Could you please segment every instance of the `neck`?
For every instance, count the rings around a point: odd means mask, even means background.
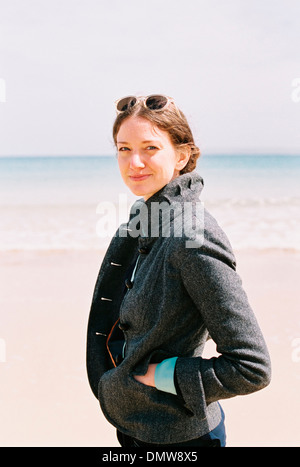
[[[168,183],[169,183],[180,175],[180,172],[178,170],[174,170],[173,176],[172,177],[169,181]],[[159,191],[161,190],[157,190],[157,191],[151,194],[145,195],[143,197],[144,201],[146,201],[152,196]]]

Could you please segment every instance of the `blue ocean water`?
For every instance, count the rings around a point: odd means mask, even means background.
[[[114,156],[72,156],[56,157],[0,157],[0,250],[32,249],[36,250],[67,249],[100,249],[107,246],[111,235],[121,222],[125,221],[130,207],[136,198],[125,186],[119,173],[117,161]],[[263,249],[276,248],[300,251],[300,156],[258,155],[206,155],[199,159],[197,170],[204,178],[204,188],[202,198],[205,206],[215,217],[228,236],[234,249]],[[98,224],[105,209],[107,220],[107,236],[99,235]]]

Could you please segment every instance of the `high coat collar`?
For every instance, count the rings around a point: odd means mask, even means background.
[[[138,237],[139,247],[147,246],[158,238],[158,234],[153,236],[153,217],[150,216],[153,209],[162,203],[166,202],[170,205],[177,203],[183,208],[183,204],[187,202],[193,202],[198,201],[204,185],[204,182],[202,178],[197,172],[193,171],[179,176],[172,180],[162,188],[145,201],[143,198],[138,199],[131,208],[129,221],[128,223],[129,231],[136,233],[132,234]],[[174,214],[171,210],[171,221]],[[161,226],[161,221],[159,224],[159,229]]]

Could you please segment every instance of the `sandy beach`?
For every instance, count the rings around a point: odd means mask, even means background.
[[[1,318],[0,336],[2,345],[1,361],[0,408],[1,417],[0,446],[119,446],[115,436],[115,430],[102,415],[97,401],[90,390],[86,374],[85,363],[86,328],[94,284],[103,255],[101,251],[28,251],[0,252]],[[226,416],[227,446],[300,446],[300,321],[299,314],[300,292],[299,286],[300,266],[300,253],[279,251],[256,251],[236,252],[239,273],[268,345],[272,360],[273,376],[269,387],[257,393],[227,400],[222,403]],[[210,345],[205,352],[207,356],[215,351]]]
[[[0,0],[0,447],[77,447],[120,448],[115,429],[106,419],[89,385],[86,367],[86,340],[89,315],[95,284],[107,246],[121,224],[130,222],[122,233],[135,236],[183,235],[197,241],[207,234],[207,248],[226,249],[227,238],[237,259],[237,271],[266,341],[271,358],[272,376],[270,385],[259,392],[219,401],[224,411],[228,447],[300,447],[300,102],[299,29],[300,1],[180,1],[100,1]],[[202,357],[207,358],[217,355],[215,343],[208,341]],[[120,390],[120,404],[132,395],[128,379],[128,392]],[[121,317],[131,324],[131,301]],[[157,280],[145,288],[150,303]],[[177,284],[172,271],[167,270],[164,280]],[[175,318],[163,336],[168,337],[169,328],[183,321]],[[233,332],[243,322],[238,312]],[[215,326],[225,321],[231,326],[233,321],[214,318]],[[157,326],[153,339],[158,339],[163,326]],[[255,356],[246,348],[242,353],[255,361]],[[143,314],[143,322],[154,322],[151,315]],[[226,304],[231,299],[213,291]],[[101,462],[101,448],[92,450]],[[164,262],[163,249],[156,257]],[[134,400],[136,411],[143,405]],[[132,303],[142,303],[140,295]]]

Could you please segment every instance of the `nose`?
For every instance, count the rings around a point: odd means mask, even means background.
[[[131,157],[130,160],[130,168],[133,169],[138,169],[143,168],[145,167],[145,163],[143,162],[142,158],[138,152],[134,152]]]

